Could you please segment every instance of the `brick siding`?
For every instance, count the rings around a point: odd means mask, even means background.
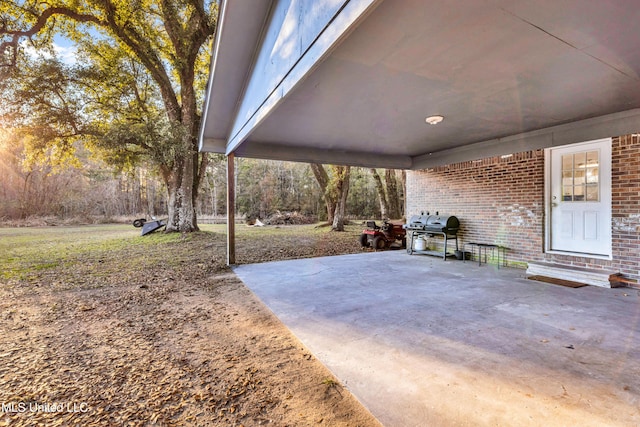
[[[590,268],[612,270],[622,273],[629,278],[640,279],[640,137],[636,135],[612,138],[612,238],[613,260],[605,260],[544,253],[544,150],[538,150],[465,162],[419,171],[412,171],[407,174],[407,218],[423,211],[436,212],[456,215],[461,223],[459,242],[479,242],[499,244],[508,247],[507,258],[510,265],[524,267],[527,261],[543,261]]]
[[[612,245],[614,262],[613,263],[617,270],[628,276],[636,279],[640,279],[640,144],[640,134],[634,134],[613,139],[612,150]]]

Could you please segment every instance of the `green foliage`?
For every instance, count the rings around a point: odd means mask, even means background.
[[[307,164],[287,162],[247,159],[237,159],[237,192],[236,199],[238,211],[252,218],[265,218],[278,211],[296,211],[305,214],[316,214],[321,194],[317,184]]]
[[[48,163],[59,169],[69,166],[79,166],[76,156],[77,143],[82,142],[118,169],[129,171],[139,164],[146,163],[171,169],[177,160],[187,155],[189,148],[182,143],[187,137],[187,129],[179,122],[171,122],[164,112],[158,90],[142,67],[106,42],[98,41],[92,49],[103,47],[99,58],[105,62],[90,62],[90,66],[68,66],[55,59],[38,58],[26,61],[4,82],[5,90],[10,93],[8,100],[0,109],[6,122],[10,122],[14,132],[22,134],[25,141],[25,165]],[[94,58],[98,55],[97,51],[91,50]]]
[[[86,102],[74,83],[73,70],[55,59],[40,58],[24,63],[22,67],[14,69],[0,84],[0,89],[6,94],[6,98],[0,106],[0,116],[5,129],[11,130],[12,137],[21,139],[25,148],[24,166],[28,169],[39,164],[47,164],[56,169],[62,169],[69,166],[78,166],[75,156],[77,143],[82,135],[88,133],[83,119]]]
[[[189,149],[180,143],[185,137],[186,131],[180,123],[170,123],[164,116],[154,118],[150,117],[137,121],[132,121],[128,123],[114,123],[100,136],[93,140],[93,147],[98,148],[107,162],[119,169],[130,171],[136,166],[145,162],[171,169],[178,160],[187,155]]]
[[[349,214],[361,218],[367,218],[371,219],[380,218],[380,206],[373,181],[371,176],[366,168],[352,168],[351,175],[351,181],[347,208]]]
[[[252,218],[265,218],[278,211],[295,211],[316,216],[321,220],[326,220],[326,211],[321,200],[328,195],[323,194],[308,164],[249,159],[237,159],[237,208],[239,212]],[[380,218],[380,204],[373,179],[368,169],[352,167],[350,173],[350,186],[346,209],[347,216],[361,218]],[[340,174],[345,174],[344,168],[332,166],[326,168],[329,181],[327,192],[330,196],[336,197]]]

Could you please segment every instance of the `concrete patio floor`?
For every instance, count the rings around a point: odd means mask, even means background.
[[[236,266],[234,272],[356,397],[384,426],[640,426],[640,292],[632,289],[568,288],[524,279],[524,269],[498,269],[494,266],[418,255],[409,256],[403,251],[381,252]]]

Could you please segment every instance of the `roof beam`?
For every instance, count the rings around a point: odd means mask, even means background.
[[[342,150],[329,150],[311,147],[296,147],[256,142],[246,142],[235,152],[238,157],[247,157],[265,159],[302,162],[357,166],[364,167],[376,167],[394,169],[410,169],[412,162],[409,156],[390,155],[381,153],[358,152]]]

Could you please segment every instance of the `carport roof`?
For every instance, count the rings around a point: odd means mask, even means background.
[[[637,33],[640,11],[636,0],[596,1],[459,0],[455,2],[415,0],[352,0],[344,3],[361,5],[361,11],[320,56],[300,59],[314,64],[293,82],[284,80],[259,111],[247,121],[241,133],[231,134],[233,122],[269,18],[276,1],[226,0],[222,4],[200,140],[200,150],[260,158],[394,168],[417,169],[443,164],[636,132],[640,129],[640,38]],[[426,116],[443,115],[445,120],[437,125],[426,124]],[[332,23],[349,8],[345,6],[337,11]],[[334,30],[329,23],[324,31]]]

